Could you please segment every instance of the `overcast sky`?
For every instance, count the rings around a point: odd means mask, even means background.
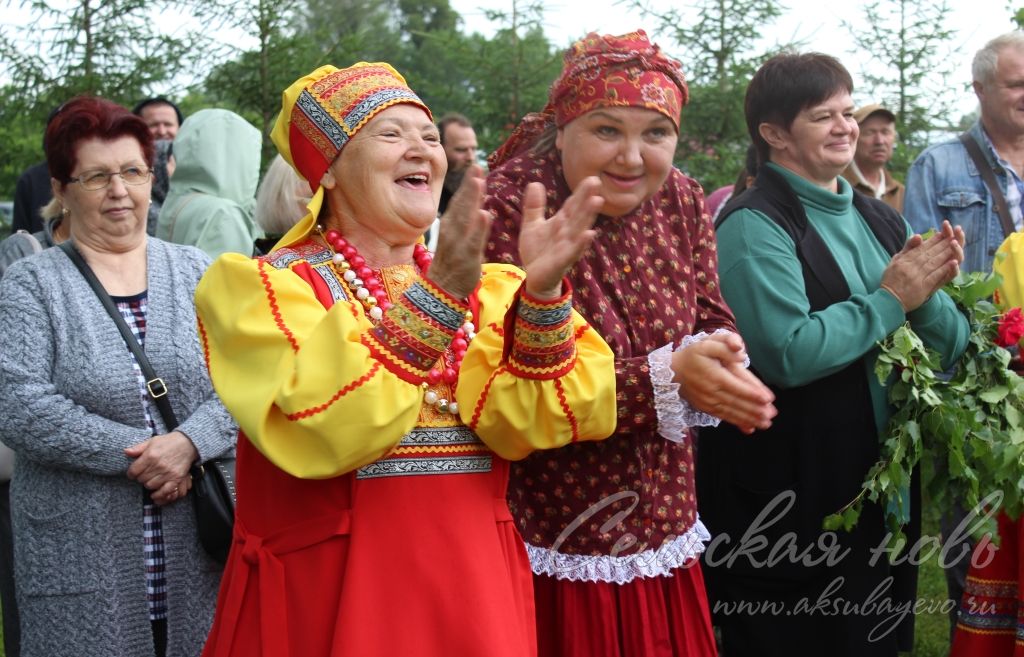
[[[855,76],[855,84],[861,68],[850,33],[841,25],[844,18],[858,25],[863,23],[862,3],[845,0],[786,0],[780,3],[784,14],[772,24],[765,27],[761,49],[777,44],[804,41],[806,50],[817,50],[839,57]],[[1010,3],[1024,4],[1024,0],[949,0],[951,11],[946,25],[957,30],[957,36],[949,46],[948,56],[952,66],[952,78],[941,81],[942,88],[961,97],[956,109],[964,113],[972,112],[977,105],[968,87],[970,80],[970,63],[974,53],[992,37],[1012,29]],[[544,31],[555,45],[563,47],[590,31],[619,34],[642,27],[671,54],[682,60],[686,72],[685,53],[667,36],[657,34],[653,29],[654,21],[646,18],[627,1],[617,0],[545,0]],[[498,25],[487,21],[485,9],[511,10],[512,0],[450,0],[453,7],[463,18],[466,32],[493,33]],[[10,25],[24,24],[30,14],[19,0],[2,1],[4,16],[3,23]],[[692,0],[647,0],[655,8],[683,7],[693,4]],[[853,96],[858,103],[872,102],[863,84]],[[231,35],[224,38],[246,48],[246,35]],[[172,16],[162,16],[161,20],[172,25],[177,22]],[[333,62],[340,67],[345,62]],[[923,3],[933,0],[917,0]]]
[[[860,70],[851,35],[841,24],[844,19],[856,25],[863,25],[862,2],[831,0],[786,0],[780,3],[784,15],[765,28],[763,46],[800,41],[806,42],[805,50],[817,50],[840,58],[856,79]],[[627,2],[612,0],[548,0],[545,4],[544,31],[556,45],[565,46],[590,31],[611,34],[620,34],[642,27],[670,53],[682,59],[682,50],[668,39],[653,32],[654,21],[645,18]],[[957,107],[967,114],[977,106],[972,93],[965,88],[970,82],[970,64],[975,52],[993,37],[1013,29],[1009,0],[949,0],[951,11],[946,26],[957,29],[957,37],[949,46],[949,55],[953,68],[953,78],[948,81],[949,91],[964,97]],[[508,0],[450,0],[453,7],[463,17],[466,30],[490,34],[496,26],[487,22],[484,9],[510,10],[512,3]],[[684,7],[695,3],[684,0],[649,0],[650,5],[659,8]],[[865,97],[866,90],[855,92],[855,101],[862,103],[872,100]],[[917,0],[923,4],[932,0]]]

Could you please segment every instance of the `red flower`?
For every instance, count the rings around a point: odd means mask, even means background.
[[[1000,320],[998,327],[998,336],[996,340],[997,344],[1003,347],[1010,347],[1017,344],[1024,335],[1024,314],[1019,307],[1011,309],[1004,314]]]

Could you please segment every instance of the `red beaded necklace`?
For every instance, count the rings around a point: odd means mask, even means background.
[[[392,305],[382,281],[368,265],[357,249],[336,230],[332,229],[324,233],[322,226],[317,227],[326,242],[334,251],[332,262],[354,295],[362,304],[372,322],[381,321],[384,312]],[[424,389],[442,382],[453,386],[458,378],[458,373],[470,341],[475,337],[475,326],[472,322],[472,314],[467,311],[464,324],[456,332],[451,344],[427,374],[427,382],[423,384]],[[424,401],[441,411],[458,415],[458,403],[443,398],[434,391],[426,391]],[[413,261],[423,275],[427,273],[433,257],[423,244],[414,244]]]
[[[318,227],[325,240],[334,249],[333,264],[341,273],[343,279],[353,291],[356,298],[361,301],[367,313],[373,321],[379,321],[387,309],[392,305],[383,284],[356,249],[336,230],[330,230],[323,234],[322,227]],[[422,244],[418,243],[414,245],[413,260],[424,275],[429,268],[433,256]]]

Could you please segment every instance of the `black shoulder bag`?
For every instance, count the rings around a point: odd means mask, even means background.
[[[208,554],[220,563],[225,563],[231,545],[234,520],[235,490],[235,459],[231,457],[223,457],[210,460],[202,464],[193,464],[190,470],[198,536],[201,544]],[[141,346],[114,303],[81,255],[68,240],[58,246],[77,267],[117,326],[127,346],[134,356],[146,380],[146,390],[158,409],[168,431],[172,431],[179,425],[168,398],[168,390],[164,382],[156,373]]]

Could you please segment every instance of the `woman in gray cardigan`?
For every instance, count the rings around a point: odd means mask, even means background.
[[[97,98],[79,98],[66,103],[47,129],[47,157],[55,195],[63,205],[72,241],[135,332],[155,370],[165,380],[179,426],[167,428],[145,392],[143,377],[110,316],[65,253],[54,248],[11,265],[0,283],[0,365],[0,433],[17,454],[18,464],[11,487],[16,577],[24,657],[147,655],[189,657],[199,654],[211,623],[221,568],[199,548],[189,490],[188,466],[233,451],[236,427],[211,388],[198,336],[192,295],[209,259],[196,249],[168,244],[146,236],[146,216],[151,182],[152,140],[144,123],[119,106]]]

